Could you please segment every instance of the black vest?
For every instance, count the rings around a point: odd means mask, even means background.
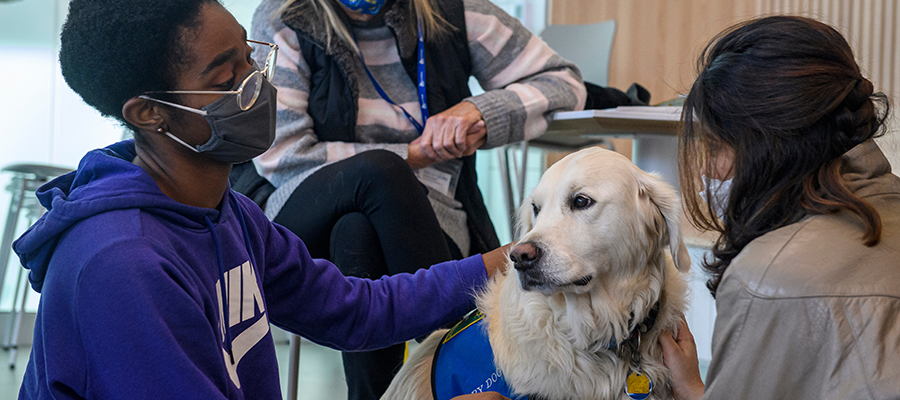
[[[350,63],[358,57],[339,37],[331,37],[331,52],[327,51],[323,34],[323,19],[314,16],[296,14],[283,21],[298,34],[300,53],[310,68],[310,86],[307,112],[314,123],[313,129],[320,141],[356,142],[355,131],[358,106],[358,93],[357,78],[350,73]],[[440,15],[455,28],[444,39],[427,41],[425,48],[426,72],[426,93],[430,115],[439,113],[457,104],[471,95],[467,85],[472,68],[468,45],[463,4],[461,0],[443,0],[436,3]],[[470,254],[482,253],[500,246],[478,186],[474,155],[462,158],[463,164],[455,196],[462,204],[466,213],[471,242]],[[384,14],[385,22],[394,35],[404,68],[413,82],[417,81],[416,32],[415,21],[409,0],[396,0]],[[336,15],[345,16],[339,10]]]

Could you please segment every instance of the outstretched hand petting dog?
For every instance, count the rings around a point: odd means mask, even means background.
[[[516,245],[515,241],[483,254],[482,257],[488,276],[493,276],[497,273],[503,273],[508,263],[510,251]]]
[[[705,387],[700,375],[699,364],[695,342],[683,315],[678,327],[677,335],[673,337],[672,332],[664,331],[659,335],[659,342],[663,350],[664,364],[670,371],[675,400],[699,400],[703,395]]]

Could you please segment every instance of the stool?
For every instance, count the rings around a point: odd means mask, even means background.
[[[10,165],[0,169],[0,172],[11,173],[13,176],[7,188],[11,195],[11,199],[5,226],[0,244],[0,294],[2,290],[11,253],[11,247],[20,215],[24,210],[30,226],[42,215],[44,211],[34,194],[39,187],[54,177],[70,172],[71,169],[39,164],[23,164]],[[10,350],[10,368],[15,368],[15,358],[18,342],[18,334],[29,290],[27,282],[27,274],[22,268],[16,270],[16,280],[13,301],[13,320],[4,336],[3,349]]]

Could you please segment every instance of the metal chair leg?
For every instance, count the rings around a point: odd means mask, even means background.
[[[16,294],[13,305],[15,309],[15,301],[18,300],[20,288],[23,292],[21,298],[21,303],[15,313],[14,322],[12,325],[12,333],[10,339],[10,350],[9,365],[10,369],[14,369],[18,345],[18,337],[28,297],[29,290],[27,286],[28,284],[27,275],[24,271],[19,274],[19,278],[16,284]]]
[[[19,299],[21,286],[20,278],[21,274],[18,270],[16,272],[14,294],[10,317],[12,318],[11,322],[4,336],[3,349],[6,350],[13,349],[16,344],[13,338],[16,334],[16,320],[18,319],[17,304]]]
[[[506,146],[502,146],[497,149],[498,164],[501,176],[501,186],[507,213],[510,229],[510,237],[515,237],[515,217],[514,219],[515,211],[514,197],[512,186],[512,179],[506,151]]]
[[[25,179],[14,177],[7,188],[10,192],[12,196],[3,233],[2,242],[0,242],[0,291],[2,291],[7,270],[10,254],[11,256],[11,246],[20,214],[22,209],[26,185]]]
[[[525,191],[527,170],[528,158],[528,141],[522,141],[520,146],[522,162],[519,166],[519,173],[517,174],[518,182],[518,199],[517,206],[521,206],[524,202],[525,198]]]
[[[298,393],[299,369],[300,346],[301,338],[291,333],[290,338],[289,363],[288,368],[288,380],[287,399],[292,400],[296,400]]]

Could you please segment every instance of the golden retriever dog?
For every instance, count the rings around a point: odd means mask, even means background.
[[[589,148],[570,155],[550,167],[518,212],[520,239],[510,253],[511,263],[504,274],[494,277],[477,297],[476,303],[484,322],[474,329],[486,329],[496,371],[481,385],[461,388],[463,394],[487,390],[501,376],[516,395],[549,400],[591,399],[671,398],[671,391],[657,338],[662,330],[674,331],[686,307],[687,286],[684,274],[690,267],[690,260],[680,234],[681,209],[676,192],[656,176],[642,171],[620,154],[598,148]],[[421,400],[433,398],[432,373],[436,349],[441,345],[447,330],[435,332],[422,342],[403,366],[382,399],[393,400]],[[649,396],[638,394],[632,397],[625,393],[648,378],[652,386]]]

